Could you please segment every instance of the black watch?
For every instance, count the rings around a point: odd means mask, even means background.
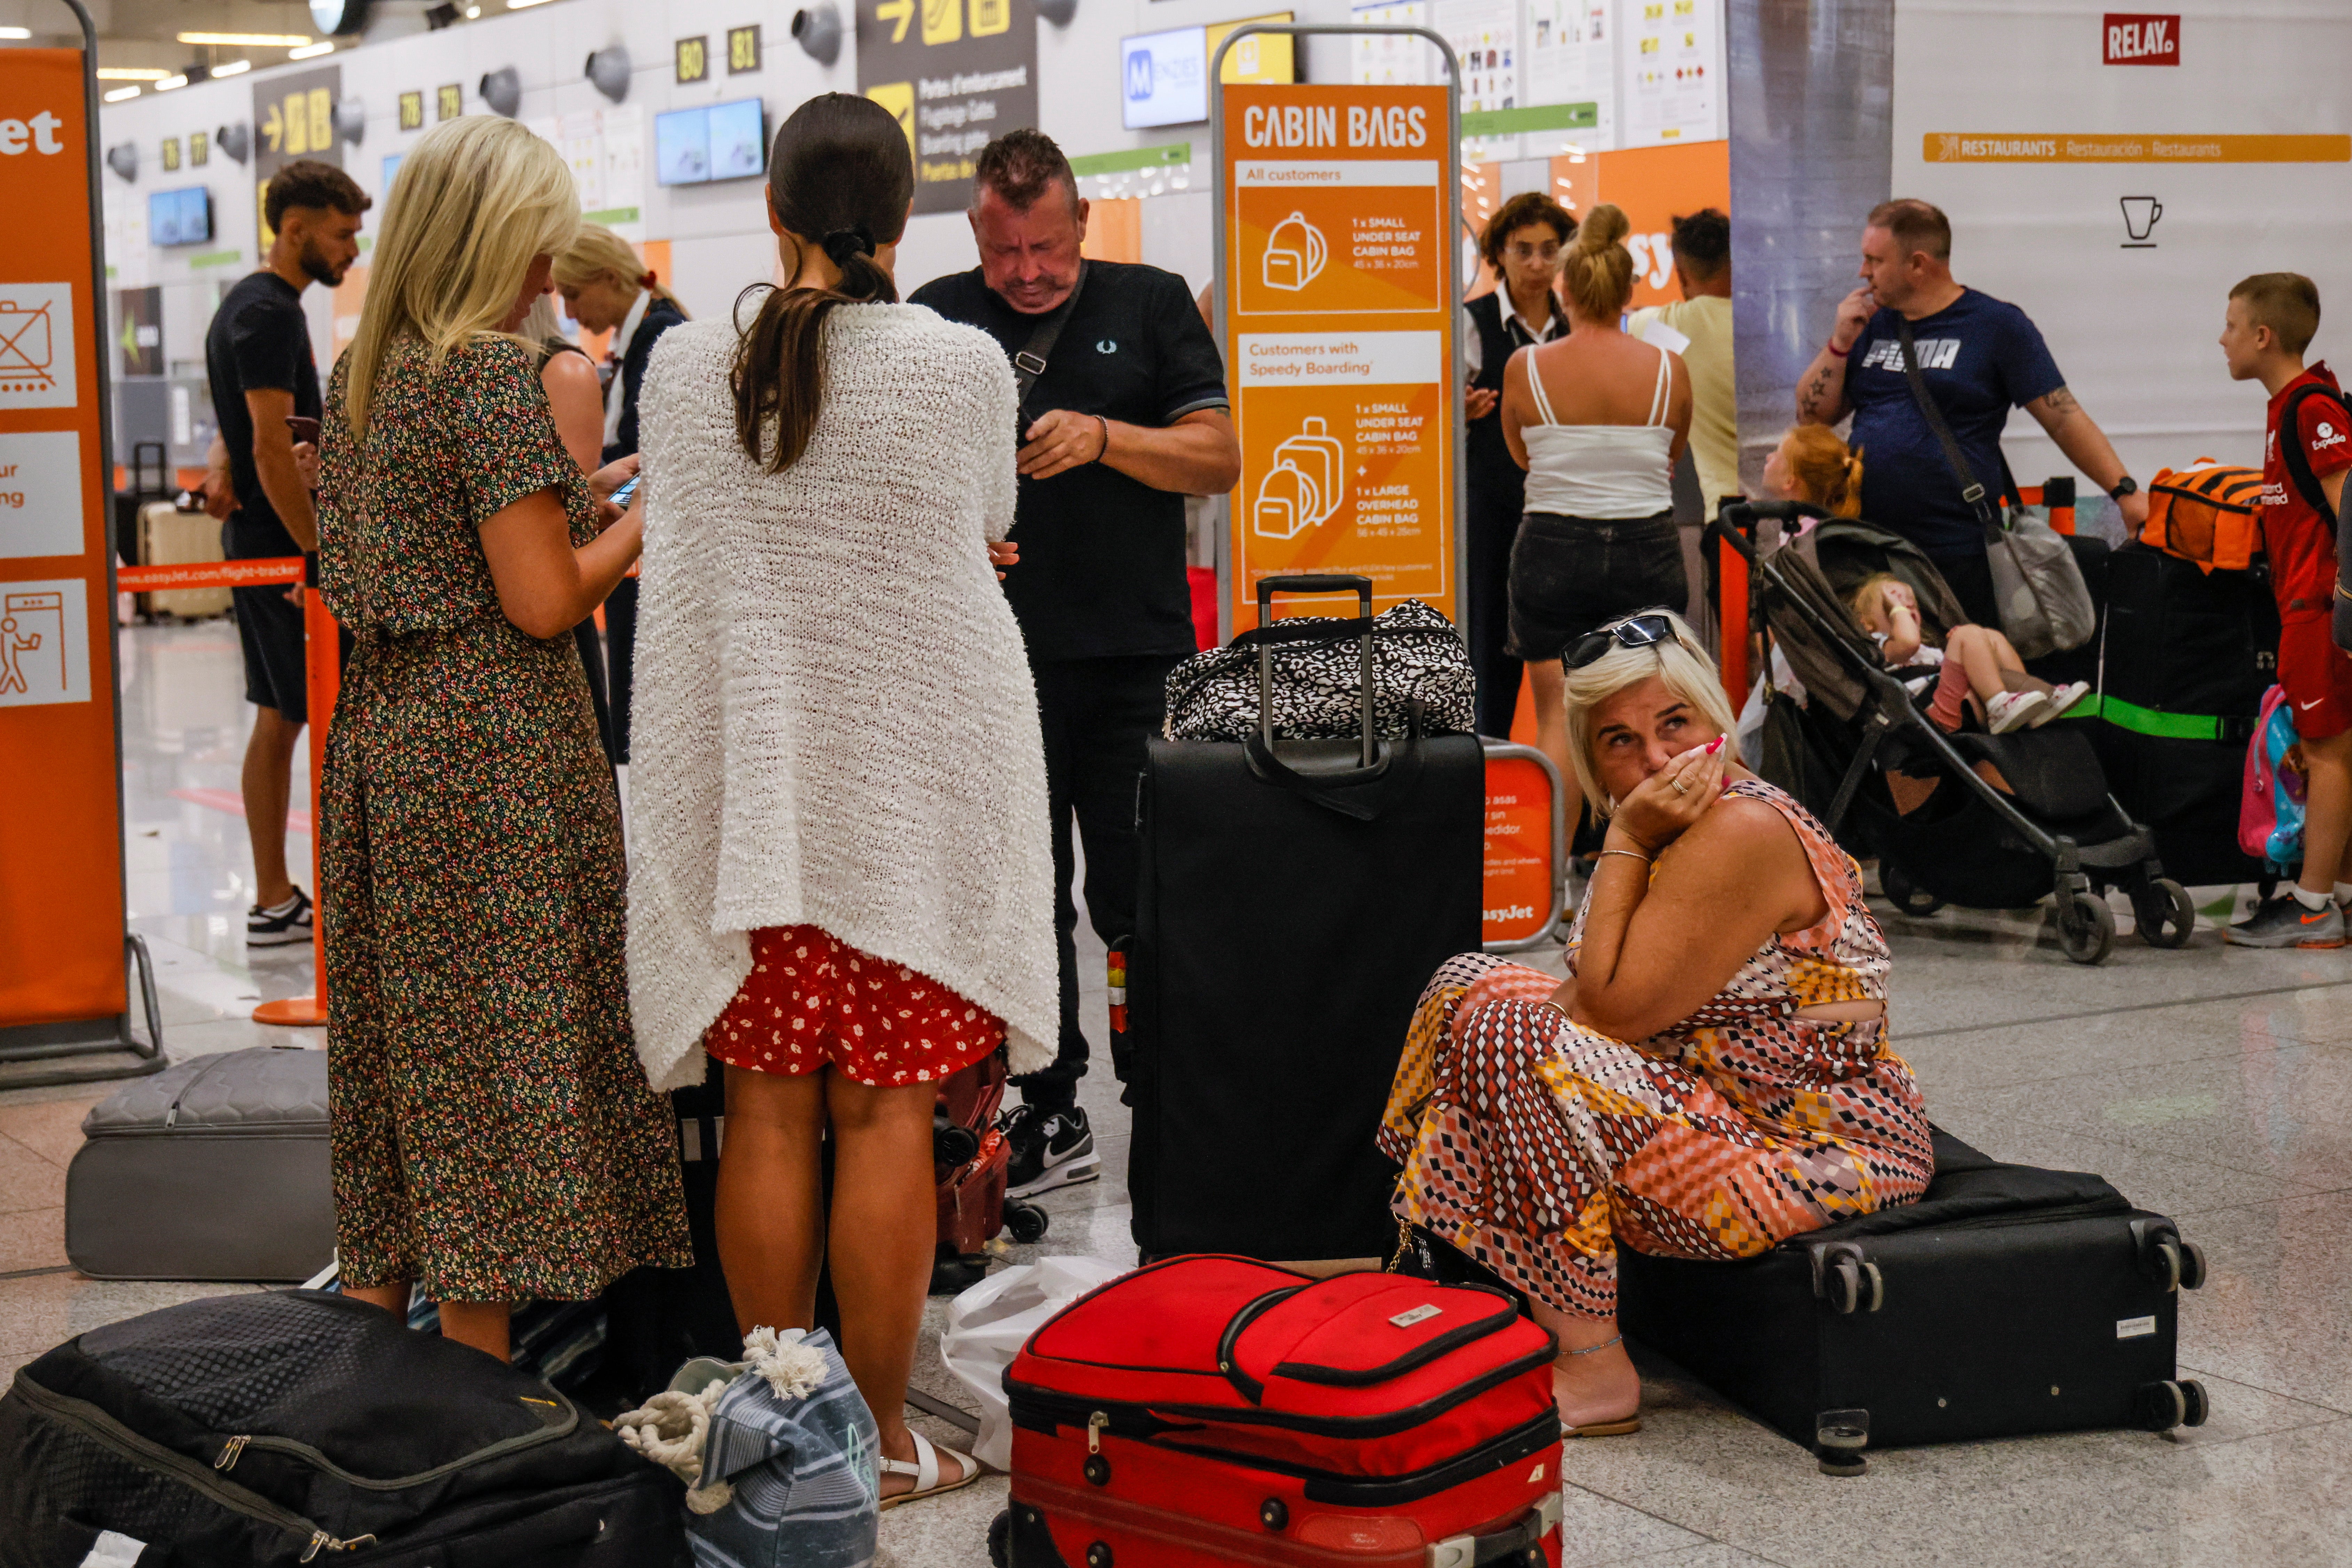
[[[2137,492],[2139,488],[2137,480],[2126,475],[2113,487],[2107,492],[2113,499],[2119,501],[2125,497]]]

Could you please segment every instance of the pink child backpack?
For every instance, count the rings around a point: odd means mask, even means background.
[[[2263,860],[2273,872],[2286,872],[2303,860],[2305,779],[2286,756],[2298,740],[2284,688],[2274,685],[2265,694],[2245,760],[2238,839],[2243,853]]]

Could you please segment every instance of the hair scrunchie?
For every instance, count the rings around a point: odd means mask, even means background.
[[[867,225],[861,224],[853,228],[840,229],[829,232],[820,240],[820,246],[836,267],[845,268],[855,256],[873,256],[875,249],[874,236]]]
[[[654,287],[657,282],[657,274],[651,268],[642,274],[638,281],[642,287]]]

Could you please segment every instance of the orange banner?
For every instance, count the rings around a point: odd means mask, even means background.
[[[1486,791],[1483,941],[1491,946],[1511,946],[1541,936],[1552,922],[1559,871],[1554,860],[1554,791],[1549,769],[1533,757],[1488,754],[1486,763]]]
[[[0,256],[0,1027],[115,1018],[126,1008],[123,881],[112,604],[108,594],[105,465],[99,410],[103,383],[95,289],[84,57],[78,49],[10,48],[0,52],[0,98],[8,105],[0,141],[0,204],[18,218]]]
[[[118,568],[116,588],[120,592],[148,592],[191,588],[251,586],[302,582],[305,562],[299,557],[126,567]]]
[[[1255,623],[1254,582],[1268,575],[1307,571],[1369,576],[1381,605],[1416,597],[1458,621],[1454,517],[1454,317],[1449,222],[1454,177],[1448,160],[1448,87],[1318,87],[1234,84],[1223,87],[1225,348],[1244,468],[1232,509],[1230,610],[1235,631]]]
[[[2267,162],[2352,162],[2352,134],[2249,134],[2207,135],[2016,132],[1928,132],[1923,138],[1923,159],[1928,162],[2066,162],[2176,164]]]

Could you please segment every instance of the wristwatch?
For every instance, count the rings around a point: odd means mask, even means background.
[[[2139,486],[2135,479],[2127,475],[2107,492],[2112,498],[2119,502],[2124,497],[2136,493],[2139,490]]]

